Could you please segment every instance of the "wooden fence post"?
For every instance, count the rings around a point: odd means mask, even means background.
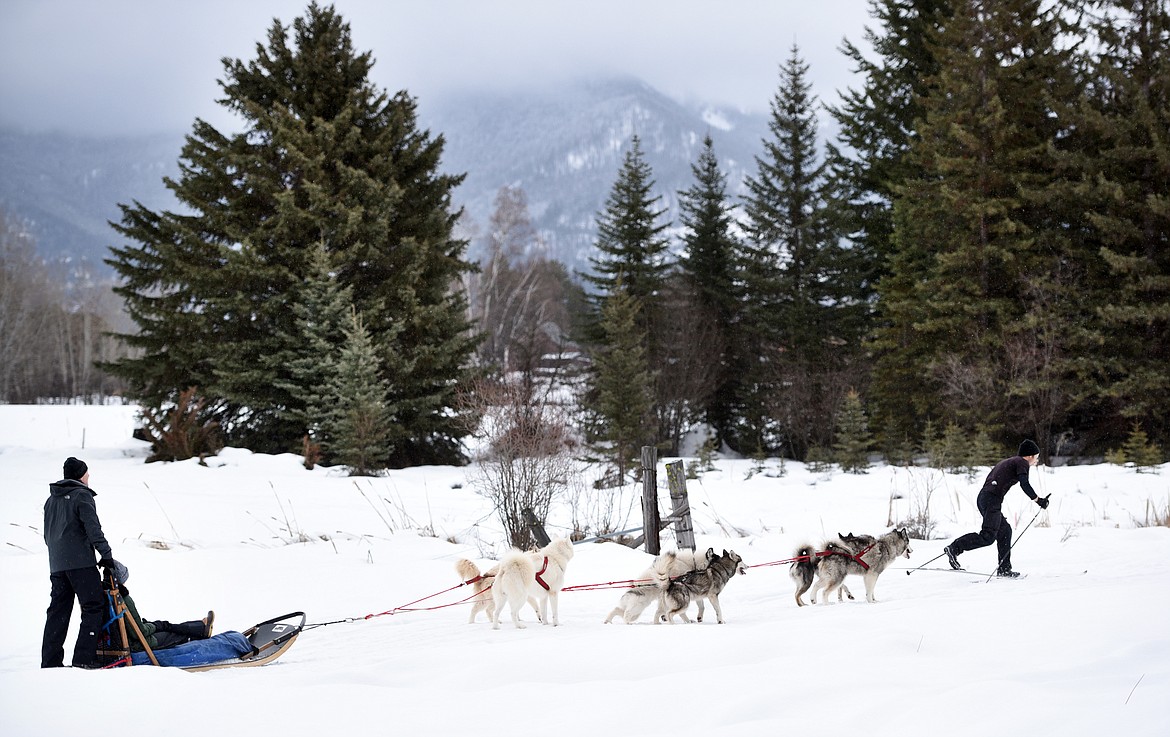
[[[642,499],[645,541],[647,553],[657,556],[660,552],[660,545],[659,532],[661,524],[657,496],[656,468],[657,460],[657,449],[652,446],[642,446],[641,453],[643,494]]]
[[[543,547],[550,544],[550,539],[542,524],[536,517],[531,508],[524,508],[522,511],[523,518],[529,530],[539,547]]]
[[[672,506],[671,514],[669,518],[674,527],[678,549],[687,548],[694,550],[696,547],[686,485],[685,471],[682,459],[665,465]]]

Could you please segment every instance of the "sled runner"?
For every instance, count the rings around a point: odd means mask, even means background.
[[[97,653],[100,662],[107,667],[146,665],[176,667],[190,671],[202,671],[222,668],[265,665],[276,660],[290,648],[305,625],[304,612],[294,612],[262,622],[243,632],[230,631],[164,649],[151,649],[138,624],[120,594],[119,584],[111,570],[106,572],[108,607],[107,619]],[[141,652],[131,652],[128,628],[132,630],[143,647]]]

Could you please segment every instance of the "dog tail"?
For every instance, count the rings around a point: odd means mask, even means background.
[[[494,584],[492,589],[499,589],[505,596],[517,598],[521,604],[525,600],[528,584],[535,580],[536,569],[528,554],[513,550],[502,559],[499,565]]]
[[[455,569],[462,581],[467,582],[478,578],[482,573],[475,563],[467,559],[458,559],[455,564]]]
[[[674,551],[668,551],[655,559],[652,569],[653,571],[653,577],[655,585],[662,589],[668,588],[670,584],[672,571],[677,567],[677,553]]]
[[[816,570],[815,547],[811,544],[806,543],[798,547],[794,554],[795,559],[790,568],[790,575],[797,585],[795,596],[796,603],[801,607],[805,604],[800,598],[812,585]]]

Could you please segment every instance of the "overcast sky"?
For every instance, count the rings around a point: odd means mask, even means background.
[[[374,84],[392,91],[406,89],[425,106],[427,97],[469,87],[553,84],[568,77],[614,74],[635,75],[675,98],[703,100],[763,112],[777,88],[780,67],[795,42],[809,66],[815,94],[824,102],[836,102],[837,91],[854,84],[849,63],[838,50],[843,37],[861,45],[864,25],[872,25],[864,0],[338,0],[333,3],[350,25],[356,49],[374,53]],[[224,56],[250,60],[275,16],[287,25],[304,12],[309,0],[0,0],[0,125],[35,130],[62,130],[102,134],[187,131],[197,115],[226,130],[235,127],[234,119],[215,104]]]

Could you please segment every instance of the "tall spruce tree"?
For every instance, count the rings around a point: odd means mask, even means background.
[[[869,0],[870,14],[876,25],[867,26],[862,37],[874,55],[869,58],[860,46],[845,39],[841,51],[852,61],[861,81],[859,87],[846,89],[837,105],[827,106],[838,125],[837,141],[826,146],[835,197],[844,204],[837,211],[840,231],[849,238],[862,261],[861,283],[870,297],[884,278],[887,295],[894,289],[888,269],[895,254],[893,205],[896,188],[919,172],[908,153],[916,137],[916,122],[923,117],[921,101],[926,96],[928,80],[935,76],[939,64],[928,43],[928,33],[950,14],[951,0]],[[885,415],[877,401],[875,418],[880,440],[888,447],[904,445],[916,436],[912,422],[905,422],[895,403]],[[887,314],[886,300],[874,300],[871,330],[881,323],[888,341],[901,330],[904,345],[912,344],[900,315]],[[910,391],[915,377],[912,369],[897,388]]]
[[[1087,415],[1112,418],[1098,433],[1106,444],[1118,444],[1135,422],[1150,430],[1152,439],[1163,446],[1170,444],[1170,17],[1165,0],[1110,0],[1100,3],[1092,28],[1098,49],[1090,77],[1088,101],[1079,125],[1093,137],[1093,149],[1077,162],[1084,172],[1078,201],[1089,202],[1091,244],[1098,248],[1106,272],[1095,292],[1083,291],[1080,296],[1095,311],[1089,344],[1094,346],[1086,375],[1078,376],[1088,390],[1081,399]]]
[[[677,387],[662,381],[662,369],[673,360],[673,352],[682,348],[664,340],[665,309],[670,271],[668,241],[665,232],[671,223],[662,217],[666,212],[661,196],[654,194],[655,184],[652,171],[643,154],[640,139],[635,135],[631,139],[620,170],[597,222],[598,232],[597,255],[590,258],[594,272],[584,275],[585,281],[593,286],[592,300],[595,307],[587,337],[595,346],[606,341],[605,331],[598,329],[606,305],[620,290],[637,302],[637,331],[651,372],[653,405],[657,414],[657,429],[641,442],[666,440],[669,436]]]
[[[924,112],[910,156],[921,173],[898,187],[895,205],[897,250],[890,275],[882,284],[883,315],[888,321],[879,333],[882,354],[877,367],[876,390],[887,426],[900,422],[899,432],[909,437],[914,423],[932,416],[970,428],[982,423],[1045,440],[1052,416],[1043,427],[1038,412],[1029,426],[1013,426],[1012,406],[1025,403],[1018,377],[1025,371],[1033,383],[1025,389],[1030,397],[1052,387],[1052,354],[1060,349],[1060,331],[1050,322],[1041,324],[1043,305],[1056,288],[1063,247],[1060,224],[1043,205],[1056,179],[1052,145],[1062,132],[1061,101],[1075,98],[1068,54],[1058,49],[1059,27],[1055,14],[1043,11],[1038,0],[956,1],[953,14],[932,35],[930,45],[939,69],[920,103]]]
[[[734,365],[730,348],[733,344],[732,335],[738,322],[739,304],[737,297],[736,266],[739,259],[739,245],[732,231],[733,220],[732,205],[728,198],[726,175],[721,171],[711,138],[708,133],[697,161],[691,166],[694,179],[692,186],[679,194],[682,227],[683,252],[679,260],[679,266],[691,294],[697,302],[699,320],[709,320],[714,331],[713,344],[722,348],[714,355],[699,357],[712,364],[709,375],[714,386],[703,410],[704,419],[713,429],[718,442],[730,441],[734,415],[735,380],[738,370]]]
[[[621,285],[622,289],[641,303],[640,326],[644,336],[644,344],[649,348],[666,274],[669,241],[665,234],[670,222],[661,219],[667,211],[660,196],[654,193],[655,183],[650,165],[645,160],[639,137],[635,135],[631,139],[618,175],[607,198],[604,209],[597,219],[598,237],[596,245],[597,255],[589,258],[594,271],[584,275],[585,282],[594,286],[595,301],[599,306]]]
[[[779,425],[789,452],[801,459],[811,446],[831,443],[831,417],[848,387],[858,382],[841,376],[854,368],[852,358],[859,354],[864,328],[865,300],[859,291],[857,252],[843,247],[833,219],[826,164],[818,152],[816,102],[807,79],[808,68],[795,45],[781,71],[781,83],[771,105],[770,138],[763,140],[764,154],[756,157],[757,174],[748,178],[744,207],[746,218],[746,261],[741,272],[749,305],[743,305],[744,340],[737,347],[740,365],[745,366],[741,406],[762,401],[768,404],[765,414]],[[759,447],[775,446],[763,436],[762,428],[748,428],[747,436]]]
[[[827,108],[838,124],[837,145],[829,143],[827,157],[836,183],[847,206],[842,208],[843,230],[867,257],[867,280],[872,286],[883,274],[894,249],[892,242],[894,188],[917,171],[907,155],[915,135],[915,122],[923,116],[920,101],[925,94],[925,84],[937,72],[937,61],[927,45],[928,31],[949,14],[950,0],[869,0],[870,13],[877,27],[866,27],[863,36],[877,58],[869,59],[859,46],[845,39],[841,50],[852,62],[861,81],[860,87],[846,89],[839,104]]]
[[[197,119],[181,152],[179,179],[166,182],[188,213],[154,212],[138,203],[123,206],[119,232],[136,243],[116,248],[109,262],[124,280],[118,290],[140,330],[121,337],[141,353],[109,367],[132,385],[135,398],[149,406],[166,404],[182,387],[197,386],[211,398],[230,441],[256,449],[286,451],[296,446],[305,431],[289,379],[279,361],[299,338],[290,301],[309,270],[314,244],[325,243],[340,284],[351,288],[378,355],[380,375],[394,388],[394,466],[459,459],[459,420],[447,411],[474,346],[462,295],[451,287],[469,267],[462,258],[466,244],[453,236],[452,190],[462,179],[438,172],[444,141],[417,128],[415,101],[404,91],[390,96],[370,83],[371,55],[353,50],[349,27],[333,9],[312,4],[289,28],[275,21],[252,61],[224,60],[223,105],[243,120],[243,132],[228,135]]]

